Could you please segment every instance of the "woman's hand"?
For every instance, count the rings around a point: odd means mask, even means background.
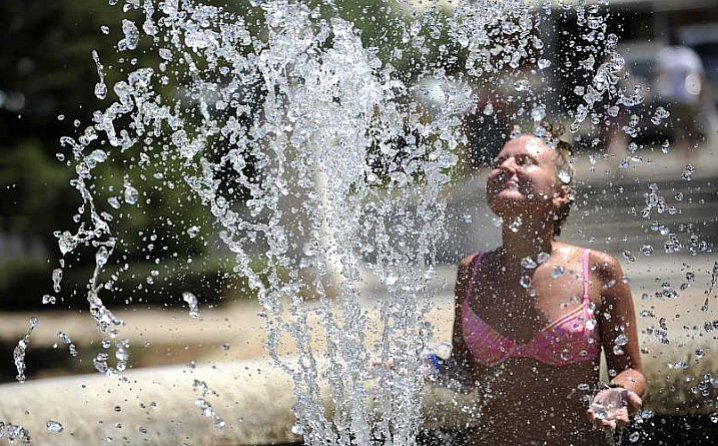
[[[629,411],[632,412],[639,410],[642,404],[641,398],[635,392],[619,387],[602,390],[596,394],[587,413],[588,419],[596,426],[600,428],[607,428],[611,430],[624,426],[629,422]]]

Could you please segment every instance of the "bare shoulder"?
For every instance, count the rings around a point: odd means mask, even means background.
[[[459,268],[469,268],[471,264],[471,263],[476,256],[481,254],[474,253],[467,256],[462,259],[459,263]]]
[[[456,279],[455,295],[457,302],[462,300],[468,283],[471,279],[471,267],[472,263],[476,257],[481,254],[471,254],[462,259],[459,263]]]
[[[592,272],[605,283],[611,280],[617,280],[622,278],[623,274],[620,263],[616,258],[605,252],[597,250],[564,243],[560,243],[559,247],[564,250],[569,258],[576,259],[582,258],[584,252],[589,249],[589,264]]]
[[[605,281],[616,280],[622,278],[623,274],[621,266],[617,259],[609,254],[601,251],[591,250],[590,259],[590,263],[593,269],[594,268],[597,275]]]

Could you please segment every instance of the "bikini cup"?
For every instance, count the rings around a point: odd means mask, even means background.
[[[493,366],[513,357],[529,357],[550,365],[559,366],[590,360],[597,360],[600,355],[600,345],[597,324],[591,308],[588,293],[588,260],[589,250],[585,250],[583,262],[584,266],[584,294],[582,304],[571,312],[543,328],[527,344],[520,344],[500,334],[478,316],[468,303],[468,298],[471,294],[475,276],[484,254],[477,255],[472,263],[472,273],[466,296],[462,305],[462,326],[465,344],[476,361],[488,366]]]

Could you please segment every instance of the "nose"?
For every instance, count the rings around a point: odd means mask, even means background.
[[[517,168],[519,166],[517,166],[515,158],[512,156],[504,159],[499,166],[501,169],[511,171],[509,172],[514,172]]]

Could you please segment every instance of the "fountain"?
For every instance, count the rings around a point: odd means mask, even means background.
[[[581,101],[569,114],[572,132],[603,125],[603,103],[629,108],[641,102],[640,92],[621,88],[624,59],[617,53],[617,37],[607,29],[601,3],[554,6],[526,0],[487,1],[369,1],[365,2],[253,0],[248,5],[219,7],[188,0],[110,0],[110,6],[124,8],[118,62],[105,62],[111,55],[92,53],[99,78],[93,90],[103,106],[80,134],[60,140],[69,164],[78,175],[71,183],[83,199],[75,217],[76,230],[56,233],[63,258],[53,276],[57,288],[61,287],[63,269],[78,258],[94,257],[94,266],[85,291],[90,313],[102,338],[102,349],[94,358],[95,369],[114,380],[90,379],[80,392],[89,400],[108,391],[98,404],[104,412],[134,384],[153,396],[142,400],[143,419],[173,381],[156,370],[127,373],[131,358],[123,322],[106,302],[120,279],[133,271],[123,258],[125,238],[112,230],[117,221],[155,206],[178,206],[173,221],[151,221],[148,225],[194,239],[200,228],[183,220],[180,204],[163,201],[162,192],[178,188],[202,203],[232,263],[232,274],[245,279],[262,306],[271,365],[250,365],[265,371],[256,375],[231,366],[201,369],[215,378],[223,371],[241,376],[242,385],[233,391],[226,383],[212,406],[212,387],[197,379],[193,390],[180,393],[211,421],[217,439],[224,428],[233,442],[290,441],[300,438],[308,445],[413,445],[423,423],[443,425],[451,421],[440,412],[461,414],[460,396],[441,390],[425,391],[425,377],[418,373],[423,353],[435,345],[429,314],[434,305],[431,284],[446,235],[447,191],[456,180],[468,144],[464,116],[471,113],[490,121],[496,101],[511,97],[511,120],[533,126],[553,111],[556,94],[542,85],[579,56],[586,83],[580,90]],[[550,26],[570,9],[583,35],[574,54],[556,55]],[[274,399],[261,399],[271,416],[236,421],[228,413],[248,411],[257,395],[239,391],[267,387]],[[111,190],[97,191],[95,181],[108,163],[130,166]],[[380,33],[365,26],[372,18],[347,13],[364,5],[386,23]],[[202,301],[189,290],[181,295],[192,319],[202,315]],[[32,328],[14,351],[21,382],[25,349],[32,344]],[[272,418],[285,423],[276,435],[253,436]],[[149,431],[166,441],[179,439],[166,424]],[[177,429],[185,435],[206,430],[188,421]],[[122,423],[124,413],[105,413],[104,424]],[[78,437],[91,438],[100,430],[74,428]],[[122,72],[122,79],[108,86],[111,70]],[[371,364],[393,360],[395,372]],[[157,254],[157,277],[168,259]],[[161,250],[161,236],[144,241]],[[59,435],[63,427],[47,424],[51,435]],[[289,346],[297,353],[291,358],[280,354]],[[462,422],[476,422],[471,412]]]

